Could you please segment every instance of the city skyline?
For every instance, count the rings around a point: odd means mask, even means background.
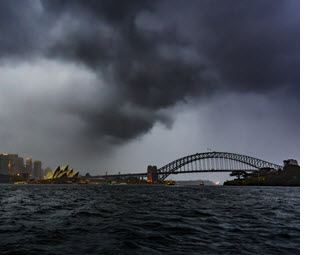
[[[32,157],[24,157],[18,154],[4,153],[0,153],[0,174],[3,175],[18,176],[22,176],[27,179],[34,178],[40,178],[40,179],[44,177],[44,170],[42,167],[42,162],[39,160],[32,160]],[[47,168],[45,169],[49,168],[51,167],[45,167]]]

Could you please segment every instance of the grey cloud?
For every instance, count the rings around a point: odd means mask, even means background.
[[[173,120],[171,116],[163,113],[179,102],[188,102],[188,98],[199,99],[203,96],[210,96],[218,90],[245,92],[264,92],[282,88],[292,92],[296,97],[299,93],[299,36],[299,1],[205,1],[44,1],[1,1],[0,30],[4,36],[0,41],[0,61],[17,60],[32,60],[34,56],[77,64],[89,69],[97,75],[101,83],[91,85],[97,92],[96,98],[92,97],[87,104],[67,101],[61,103],[65,111],[77,116],[86,123],[86,133],[99,139],[106,138],[116,142],[124,142],[142,135],[151,130],[155,123],[159,122],[170,126]]]

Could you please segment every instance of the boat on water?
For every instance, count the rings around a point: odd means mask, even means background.
[[[166,184],[169,185],[176,185],[176,182],[174,181],[166,181]]]
[[[123,182],[117,183],[119,182],[112,182],[109,184],[114,185],[127,185],[127,183]]]
[[[14,184],[28,184],[24,181],[16,181],[18,182],[14,182]]]

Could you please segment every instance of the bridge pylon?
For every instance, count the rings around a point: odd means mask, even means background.
[[[151,183],[157,183],[158,181],[158,171],[157,166],[153,166],[149,165],[147,169],[147,181]]]

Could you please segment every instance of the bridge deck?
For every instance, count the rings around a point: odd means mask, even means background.
[[[91,178],[108,178],[123,177],[143,177],[147,176],[147,173],[129,173],[127,174],[119,174],[121,175],[117,174],[109,175],[91,176]]]
[[[183,170],[172,172],[169,174],[173,174],[192,173],[197,173],[216,172],[227,172],[240,171],[253,172],[258,170],[257,168],[256,170],[250,169],[232,170],[228,170],[224,169],[220,170],[212,169],[208,169],[210,170]],[[128,177],[146,177],[147,175],[147,173],[130,173],[126,174],[117,174],[109,175],[93,176],[90,178],[105,178]],[[168,174],[165,172],[161,172],[163,173],[159,173],[159,175],[166,174]]]

